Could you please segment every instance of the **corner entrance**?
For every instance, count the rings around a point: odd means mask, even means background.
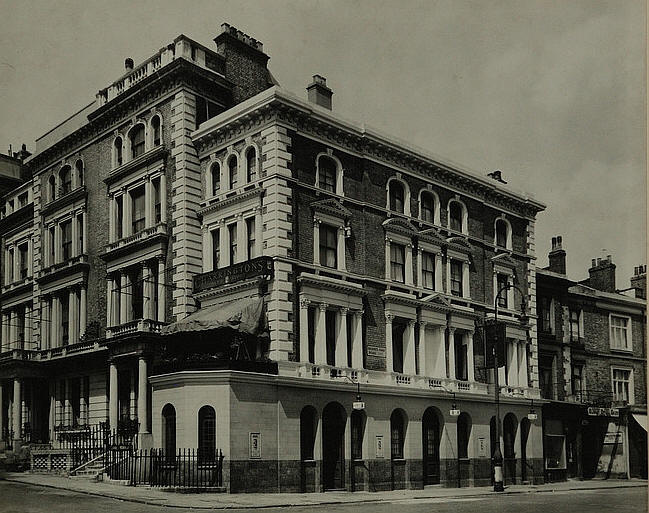
[[[425,413],[422,420],[422,437],[423,459],[423,475],[424,485],[432,485],[440,483],[440,456],[439,452],[440,438],[440,426],[437,414],[432,408],[428,408]]]
[[[324,490],[339,490],[345,488],[345,484],[344,467],[345,463],[344,456],[344,439],[346,420],[346,413],[343,407],[338,403],[329,403],[323,411],[322,421],[323,431],[323,484]]]

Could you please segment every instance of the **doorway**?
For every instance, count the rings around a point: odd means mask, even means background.
[[[440,454],[439,450],[440,442],[440,426],[437,414],[432,408],[428,408],[424,414],[422,421],[422,437],[423,459],[423,475],[424,485],[434,485],[440,483]]]
[[[345,488],[345,482],[344,467],[345,463],[344,454],[344,438],[346,422],[346,413],[343,407],[338,403],[329,403],[323,411],[322,419],[323,433],[323,482],[324,490],[340,490]]]
[[[520,428],[521,430],[520,434],[521,452],[521,479],[522,483],[529,481],[530,477],[532,477],[531,469],[528,468],[527,455],[527,444],[529,436],[530,428],[530,422],[527,418],[523,418],[520,424]]]

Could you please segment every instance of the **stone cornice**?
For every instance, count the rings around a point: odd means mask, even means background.
[[[504,189],[491,179],[481,177],[450,163],[445,163],[440,159],[408,144],[377,132],[362,125],[355,124],[337,117],[331,113],[299,99],[277,87],[273,87],[246,101],[205,123],[193,136],[200,153],[221,145],[241,135],[243,131],[258,127],[272,121],[284,123],[296,131],[316,136],[364,157],[372,158],[403,169],[421,177],[461,190],[486,202],[509,210],[531,219],[539,212],[545,209],[545,205],[531,198]]]
[[[204,207],[198,210],[197,214],[202,217],[209,213],[223,209],[230,205],[243,202],[247,199],[263,195],[264,191],[262,184],[258,183],[246,190],[244,189],[242,193],[240,190],[230,191],[217,200],[212,200]]]
[[[69,205],[80,199],[87,200],[87,190],[85,186],[81,186],[58,198],[45,204],[41,211],[41,215],[45,216],[60,209],[65,206]]]
[[[297,279],[298,283],[316,288],[332,290],[332,291],[341,292],[353,296],[364,296],[368,293],[361,285],[316,275],[305,274],[303,273]]]

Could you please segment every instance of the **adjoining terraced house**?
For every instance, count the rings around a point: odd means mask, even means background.
[[[93,102],[37,140],[36,153],[23,163],[32,178],[4,197],[1,378],[3,438],[7,444],[57,444],[61,436],[105,421],[113,429],[128,425],[137,431],[138,447],[224,451],[224,483],[231,492],[353,490],[490,485],[495,434],[493,371],[485,369],[484,320],[493,317],[496,291],[512,286],[498,298],[498,318],[506,322],[506,366],[500,369],[502,437],[506,483],[543,480],[542,418],[527,419],[533,400],[540,401],[536,328],[535,217],[545,205],[506,186],[499,171],[482,177],[407,143],[336,115],[325,78],[314,75],[304,100],[282,89],[272,77],[261,43],[224,23],[214,51],[182,35],[137,67],[127,58],[125,74],[98,94]],[[15,210],[7,206],[26,192],[29,204]]]

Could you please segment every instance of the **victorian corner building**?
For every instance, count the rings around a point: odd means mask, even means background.
[[[496,291],[509,287],[498,299],[498,319],[506,323],[506,361],[499,374],[505,483],[541,483],[548,477],[543,428],[557,429],[543,391],[537,323],[537,276],[535,249],[535,218],[545,205],[506,186],[498,172],[482,177],[335,113],[325,77],[313,76],[305,100],[281,88],[268,69],[262,43],[224,23],[211,49],[181,35],[138,66],[127,58],[124,74],[97,94],[94,101],[37,140],[34,155],[16,155],[22,179],[12,184],[2,201],[2,332],[0,420],[4,448],[15,451],[22,445],[55,451],[62,435],[100,424],[135,427],[139,448],[223,450],[225,485],[230,492],[272,491],[381,490],[439,484],[450,487],[490,485],[496,432],[493,371],[485,368],[484,322],[494,316]],[[646,366],[635,360],[637,385]],[[635,399],[646,402],[638,385]],[[644,312],[644,301],[633,305]]]

